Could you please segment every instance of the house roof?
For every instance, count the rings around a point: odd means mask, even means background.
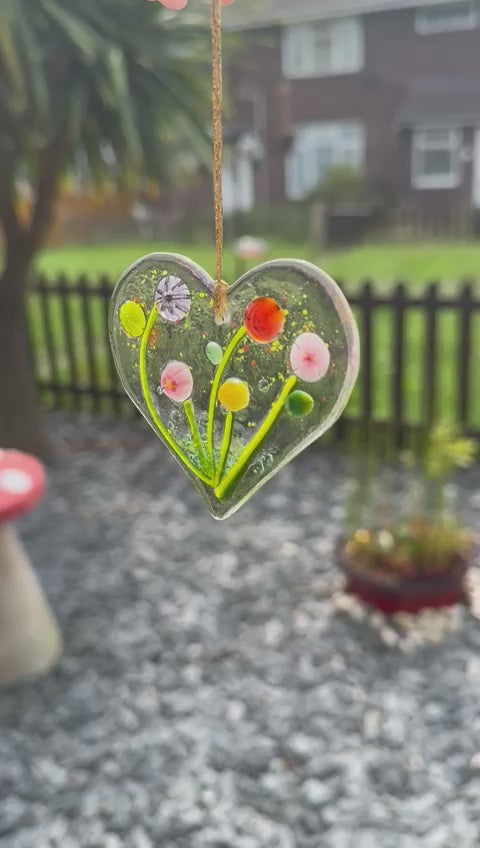
[[[310,21],[355,14],[363,14],[421,6],[436,5],[440,3],[462,2],[462,0],[238,0],[238,2],[224,11],[225,24],[231,29],[248,29],[306,21]]]
[[[420,78],[413,81],[406,94],[397,116],[398,123],[404,126],[411,126],[417,124],[447,124],[469,126],[479,125],[480,119],[480,80],[474,77],[452,76],[441,76],[433,78]]]

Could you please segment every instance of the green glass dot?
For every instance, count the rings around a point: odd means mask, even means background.
[[[222,360],[223,352],[221,347],[218,343],[214,342],[209,342],[206,346],[206,356],[210,363],[214,365],[218,365]]]
[[[122,327],[128,336],[136,338],[142,335],[146,325],[146,318],[143,310],[139,303],[132,301],[127,301],[120,307],[119,314],[119,319]]]
[[[300,390],[296,390],[289,395],[285,403],[285,408],[288,414],[296,418],[303,418],[309,415],[312,411],[314,407],[314,399],[307,393]]]

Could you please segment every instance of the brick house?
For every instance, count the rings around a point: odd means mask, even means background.
[[[288,199],[299,200],[315,188],[333,165],[346,163],[364,171],[373,188],[424,210],[461,205],[480,209],[480,0],[253,0],[242,0],[225,13],[226,26],[236,33],[238,56],[228,67],[234,109],[227,128],[224,188],[226,211],[247,210],[258,204],[279,204]]]

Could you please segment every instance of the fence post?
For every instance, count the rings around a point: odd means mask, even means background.
[[[332,431],[332,435],[333,439],[337,442],[342,442],[345,436],[349,422],[348,422],[344,413],[340,417],[335,424]],[[345,289],[344,283],[342,279],[337,279],[337,284],[342,291],[345,298],[350,302],[350,297],[348,292]]]
[[[362,288],[360,295],[360,302],[362,321],[362,329],[363,335],[361,347],[361,360],[362,412],[362,427],[366,440],[369,441],[372,429],[372,316],[373,294],[373,286],[371,280],[366,280]]]
[[[458,367],[458,421],[464,429],[468,427],[468,406],[470,391],[472,336],[471,330],[473,307],[473,292],[471,282],[466,282],[461,291],[459,299],[460,312],[459,319],[459,333],[460,337]]]
[[[120,413],[121,407],[121,397],[116,391],[119,381],[111,350],[109,332],[109,315],[111,294],[113,289],[112,283],[107,275],[102,275],[99,282],[99,293],[102,300],[102,307],[103,325],[106,348],[106,356],[108,360],[108,371],[111,394],[111,405],[115,413]]]
[[[70,306],[68,301],[69,291],[69,285],[66,276],[62,274],[57,280],[56,287],[60,300],[60,304],[63,323],[63,332],[65,340],[66,358],[68,372],[69,392],[72,402],[73,407],[80,410],[81,404],[80,395],[78,391],[78,375],[77,362],[75,352],[75,338]]]
[[[60,378],[57,355],[58,351],[55,342],[54,333],[54,329],[51,312],[51,301],[52,295],[55,291],[55,287],[50,288],[48,282],[45,276],[41,275],[38,281],[37,287],[40,303],[40,310],[48,371],[49,376],[48,381],[53,402],[52,403],[52,408],[58,408],[61,394]]]
[[[393,416],[393,438],[395,447],[403,446],[404,430],[404,423],[403,419],[404,405],[404,324],[406,301],[406,291],[404,283],[400,282],[395,288],[392,296],[393,316],[393,373],[392,394]]]
[[[99,410],[100,402],[100,394],[98,389],[97,368],[95,354],[95,347],[92,329],[91,319],[91,315],[89,307],[89,294],[92,295],[86,275],[81,275],[78,281],[78,289],[81,299],[85,338],[86,354],[86,360],[88,368],[88,392],[92,400],[93,410],[95,412]]]
[[[428,288],[425,295],[426,323],[426,330],[424,354],[425,358],[425,368],[424,373],[425,387],[425,414],[427,427],[430,428],[434,422],[436,414],[436,376],[437,342],[438,283],[431,283]]]

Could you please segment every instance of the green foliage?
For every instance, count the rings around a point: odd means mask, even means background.
[[[435,427],[431,432],[424,459],[424,469],[428,477],[433,480],[441,480],[446,478],[456,469],[466,469],[471,467],[474,463],[477,451],[477,445],[473,440],[461,436],[456,425],[441,424]]]
[[[247,234],[279,240],[283,239],[291,243],[297,243],[304,244],[309,232],[310,213],[308,204],[291,202],[280,205],[272,206],[257,206],[249,212],[237,213],[228,217],[225,223],[225,230],[227,238],[232,241],[239,237]]]
[[[181,24],[158,3],[119,0],[1,0],[0,9],[0,219],[8,239],[14,235],[17,179],[28,180],[37,198],[50,208],[55,195],[59,174],[74,163],[81,162],[97,183],[107,174],[112,182],[130,184],[147,177],[164,184],[171,179],[187,148],[208,157],[210,148],[207,132],[210,111],[209,96],[208,29],[184,13]]]
[[[312,192],[308,199],[311,200],[319,199],[330,205],[345,203],[366,203],[371,202],[373,198],[371,189],[365,175],[353,167],[346,165],[339,165],[331,168],[326,175],[320,186]]]

